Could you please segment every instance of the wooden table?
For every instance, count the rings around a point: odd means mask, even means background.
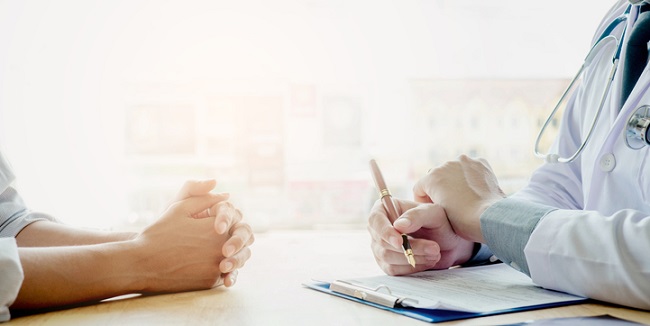
[[[360,230],[347,231],[294,231],[270,232],[257,234],[252,258],[240,272],[237,284],[231,289],[220,288],[203,291],[122,299],[15,318],[5,325],[148,325],[347,325],[426,325],[427,323],[305,288],[301,284],[313,278],[328,280],[340,277],[356,277],[383,274],[375,262],[369,248],[370,241],[367,232]],[[448,322],[433,325],[495,325],[536,319],[609,314],[624,319],[650,324],[650,312],[592,303]]]

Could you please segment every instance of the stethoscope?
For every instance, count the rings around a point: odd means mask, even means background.
[[[534,152],[535,156],[543,159],[549,163],[566,163],[574,161],[582,152],[592,136],[597,122],[602,112],[606,98],[609,93],[618,65],[626,30],[624,29],[620,40],[612,35],[613,30],[620,24],[626,21],[629,15],[632,5],[641,3],[641,0],[628,0],[633,4],[628,6],[624,13],[612,21],[605,29],[594,45],[588,53],[582,65],[562,95],[554,108],[540,130],[535,143]],[[546,129],[553,119],[556,113],[576,83],[582,76],[584,69],[589,66],[600,51],[613,44],[616,44],[616,50],[612,58],[610,71],[606,79],[607,83],[601,95],[596,113],[593,118],[589,131],[579,147],[571,156],[566,157],[562,157],[555,153],[542,154],[539,150],[539,144]],[[645,105],[638,108],[630,117],[627,123],[625,133],[625,142],[628,147],[635,150],[640,149],[647,145],[650,145],[650,141],[648,133],[650,125],[650,106]]]

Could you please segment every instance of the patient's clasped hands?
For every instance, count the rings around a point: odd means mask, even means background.
[[[174,201],[157,221],[142,231],[134,240],[142,253],[141,257],[143,269],[154,273],[144,278],[143,291],[154,292],[172,292],[193,289],[204,289],[220,285],[231,286],[235,283],[238,271],[252,255],[249,247],[255,240],[250,226],[242,221],[242,213],[228,201],[229,194],[210,194],[217,183],[213,180],[206,181],[190,181],[185,184]]]

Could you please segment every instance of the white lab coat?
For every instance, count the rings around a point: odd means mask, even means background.
[[[623,134],[627,120],[637,107],[650,103],[650,71],[646,68],[619,114],[622,70],[625,53],[622,53],[620,67],[614,80],[610,94],[591,140],[577,160],[571,163],[543,164],[533,175],[528,186],[512,196],[560,208],[542,218],[530,237],[524,251],[533,282],[541,286],[601,300],[644,309],[650,309],[650,146],[639,150],[629,149],[625,144]],[[564,115],[559,138],[554,149],[565,157],[575,152],[591,123],[610,65],[609,54],[587,71],[586,82],[572,98]],[[600,35],[609,22],[623,13],[629,2],[622,0],[617,3],[602,22],[596,35]],[[637,16],[634,8],[627,23],[632,24]],[[619,36],[623,28],[622,24],[612,33]]]

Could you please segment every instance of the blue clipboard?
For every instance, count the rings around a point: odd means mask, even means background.
[[[484,312],[468,312],[448,310],[434,309],[405,308],[399,307],[389,307],[371,302],[330,290],[330,283],[322,282],[312,282],[303,284],[303,285],[311,289],[343,298],[402,315],[426,322],[433,323],[472,318],[502,314],[523,311],[577,304],[584,303],[590,299],[578,300],[574,300],[566,302],[558,302],[546,304],[526,306],[503,310]]]

